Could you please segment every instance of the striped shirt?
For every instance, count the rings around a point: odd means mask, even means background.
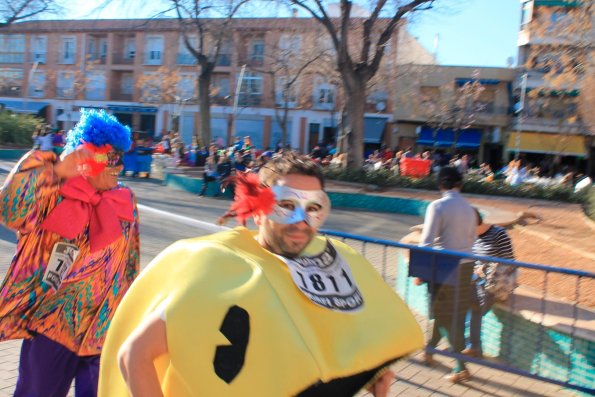
[[[497,301],[505,301],[512,292],[516,286],[517,271],[516,267],[508,265],[491,262],[489,263],[477,261],[475,267],[482,271],[485,276],[486,280],[485,288],[488,293],[492,294]],[[473,246],[473,252],[475,255],[514,259],[513,248],[509,237],[505,229],[499,226],[492,225],[489,229],[478,237]]]
[[[501,258],[514,259],[513,250],[510,239],[505,229],[499,226],[493,225],[485,232],[478,236],[473,246],[473,251],[474,255],[497,257]]]

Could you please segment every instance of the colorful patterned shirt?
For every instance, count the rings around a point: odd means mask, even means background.
[[[57,157],[53,152],[31,151],[23,157],[10,174],[0,192],[0,223],[17,232],[18,238],[16,252],[0,290],[0,341],[22,338],[29,338],[36,334],[42,334],[81,356],[100,354],[111,319],[120,301],[139,271],[139,223],[135,196],[130,189],[122,185],[118,187],[128,190],[134,207],[134,219],[133,223],[121,221],[122,236],[102,250],[90,254],[88,236],[88,227],[71,241],[56,234],[41,229],[40,224],[61,200],[60,183],[52,170]],[[58,289],[54,290],[42,280],[54,246],[58,241],[77,245],[79,253]]]

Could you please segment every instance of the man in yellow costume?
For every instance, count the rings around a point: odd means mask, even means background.
[[[408,308],[361,255],[345,244],[315,234],[330,213],[330,201],[323,189],[323,178],[319,166],[310,159],[288,154],[271,161],[256,174],[242,175],[235,182],[235,199],[230,211],[240,222],[252,216],[259,229],[255,233],[242,227],[204,237],[176,242],[157,257],[132,285],[113,319],[102,356],[99,393],[103,397],[136,396],[257,396],[274,397],[297,396],[352,396],[365,386],[376,396],[386,396],[395,375],[387,369],[394,361],[424,346],[422,332]]]

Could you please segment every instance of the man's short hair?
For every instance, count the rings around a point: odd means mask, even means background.
[[[451,166],[441,168],[438,174],[438,184],[440,189],[448,190],[461,187],[463,179],[461,174],[456,168]]]
[[[262,184],[268,186],[274,186],[277,181],[287,175],[295,174],[299,175],[312,176],[318,179],[323,189],[324,187],[324,177],[320,166],[310,158],[290,152],[288,152],[280,156],[273,158],[264,166],[259,170],[259,177]]]

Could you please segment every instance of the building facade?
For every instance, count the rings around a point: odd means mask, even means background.
[[[510,126],[512,109],[512,84],[515,78],[515,70],[510,68],[484,68],[453,66],[419,65],[406,65],[396,80],[396,93],[394,114],[395,124],[393,141],[398,143],[398,147],[403,150],[414,146],[418,152],[428,150],[432,151],[469,154],[480,162],[487,162],[496,167],[503,162],[506,132]]]
[[[589,65],[593,63],[592,55],[595,38],[593,27],[593,16],[587,17],[582,7],[587,2],[570,0],[521,0],[521,24],[518,37],[518,57],[519,71],[514,85],[516,108],[506,143],[506,150],[509,158],[519,155],[530,163],[552,168],[552,172],[560,172],[564,168],[575,171],[595,174],[593,159],[595,155],[595,141],[592,137],[595,132],[582,122],[579,107],[581,84]]]
[[[187,144],[200,128],[197,81],[200,70],[195,58],[186,47],[178,21],[170,19],[158,20],[116,20],[32,21],[19,23],[6,27],[0,35],[0,104],[16,112],[33,113],[43,116],[55,127],[69,129],[78,120],[80,107],[105,108],[135,130],[155,137],[168,130],[178,129]],[[286,110],[287,144],[306,152],[320,141],[335,142],[342,98],[338,77],[334,77],[333,59],[314,68],[290,88],[291,93],[283,90],[285,77],[273,74],[280,51],[286,51],[294,62],[319,49],[324,36],[314,20],[303,18],[242,18],[234,20],[225,33],[211,82],[211,138],[226,142],[234,136],[251,136],[256,147],[274,147],[282,138],[280,110]],[[386,137],[384,132],[392,119],[392,96],[388,91],[389,84],[379,84],[377,88],[369,92],[366,139],[377,144]],[[385,52],[385,62],[388,69],[397,63],[397,30]],[[190,42],[197,41],[197,37],[189,36]]]

